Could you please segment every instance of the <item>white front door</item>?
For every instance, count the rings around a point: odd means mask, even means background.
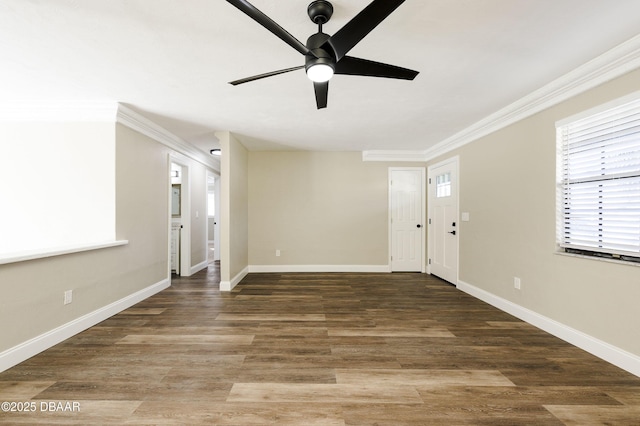
[[[425,170],[421,168],[390,168],[389,174],[390,216],[391,264],[392,272],[424,272],[423,252],[424,242],[424,192]]]
[[[428,269],[430,273],[456,285],[458,278],[458,243],[460,231],[458,215],[458,158],[454,157],[436,165],[429,167],[428,180],[429,229],[428,234],[429,252]]]

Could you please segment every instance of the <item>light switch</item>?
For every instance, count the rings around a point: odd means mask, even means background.
[[[470,216],[469,212],[462,212],[461,215],[461,220],[465,222],[468,222],[470,220]]]

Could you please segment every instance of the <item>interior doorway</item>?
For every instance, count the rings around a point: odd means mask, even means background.
[[[169,171],[169,207],[170,211],[169,218],[169,230],[170,234],[169,243],[169,274],[184,275],[188,276],[190,272],[191,249],[190,244],[190,222],[188,219],[190,216],[189,168],[186,164],[182,164],[171,157]]]
[[[209,264],[220,260],[220,230],[219,226],[220,222],[220,177],[212,172],[207,170],[207,244],[208,254],[207,259]]]

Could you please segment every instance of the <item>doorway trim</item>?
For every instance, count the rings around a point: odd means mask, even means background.
[[[455,187],[456,201],[456,212],[455,210],[456,223],[460,224],[460,166],[459,155],[454,156],[439,162],[428,166],[427,176],[429,189],[427,191],[427,207],[428,213],[431,213],[430,208],[433,204],[433,192],[430,185],[432,185],[431,179],[434,178],[433,171],[438,168],[445,165],[454,163],[456,168],[456,178],[454,183]],[[451,283],[458,287],[459,275],[460,253],[460,238],[457,238],[455,272],[455,282]],[[428,232],[427,243],[427,259],[431,259],[434,249],[434,243],[433,239],[435,236],[433,232]],[[427,261],[427,267],[426,272],[431,275],[431,265],[429,261]],[[457,228],[458,236],[462,234],[460,231],[461,226]],[[432,228],[430,222],[429,222],[428,226],[431,231]],[[431,221],[431,217],[430,214],[428,220]]]
[[[421,171],[421,185],[422,189],[421,194],[422,201],[421,216],[421,238],[421,270],[418,272],[425,273],[426,271],[426,254],[427,254],[425,241],[426,225],[426,211],[425,198],[427,185],[426,184],[426,175],[424,167],[389,167],[388,170],[388,251],[388,266],[389,272],[393,272],[392,260],[393,246],[392,217],[392,210],[393,204],[392,195],[392,173],[395,171]]]
[[[171,261],[170,263],[172,214],[171,213],[171,175],[172,163],[181,167],[182,175],[180,206],[181,225],[180,240],[180,276],[191,276],[191,215],[190,210],[191,206],[190,197],[190,169],[188,165],[188,160],[184,160],[180,154],[170,152],[169,156],[167,176],[168,176],[168,219],[169,237],[167,243],[169,253],[168,262],[169,278],[171,275]]]
[[[214,238],[211,242],[208,238],[210,231],[209,215],[207,214],[207,224],[206,228],[207,236],[207,262],[209,258],[209,244],[213,242],[214,248],[214,254],[213,261],[220,261],[220,175],[210,170],[206,170],[207,182],[207,212],[208,214],[210,208],[209,203],[209,196],[212,192],[214,195],[214,222],[213,226]],[[212,191],[210,181],[213,180],[213,189]]]

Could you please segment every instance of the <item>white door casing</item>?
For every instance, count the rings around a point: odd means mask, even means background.
[[[190,176],[188,163],[180,154],[172,153],[169,156],[169,204],[169,235],[171,235],[171,229],[173,221],[171,209],[172,203],[172,192],[171,177],[172,165],[179,170],[181,186],[180,193],[180,217],[179,221],[182,226],[180,233],[179,243],[180,247],[179,251],[180,253],[179,260],[180,264],[179,269],[181,276],[189,276],[191,268],[191,235],[190,206]],[[171,257],[171,245],[169,240],[169,260]],[[171,267],[169,261],[169,276],[171,276]]]
[[[389,231],[391,260],[391,272],[425,272],[424,251],[425,225],[424,204],[425,172],[424,168],[407,167],[389,168],[389,198],[390,218]]]
[[[220,204],[221,198],[220,193],[221,181],[220,176],[217,176],[215,180],[215,214],[214,237],[214,260],[219,262],[221,253],[220,246],[220,239],[221,209]]]
[[[457,156],[429,167],[428,172],[428,264],[427,269],[428,273],[435,275],[457,286],[458,276],[458,257],[460,230],[459,215],[459,192],[458,169],[459,159]]]

